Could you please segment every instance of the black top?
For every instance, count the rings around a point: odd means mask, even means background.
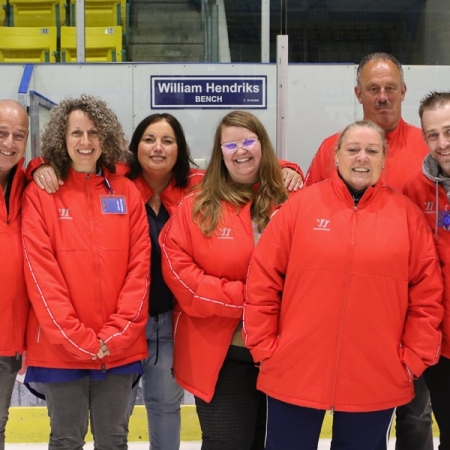
[[[11,169],[11,170],[8,176],[8,178],[6,190],[4,196],[7,213],[9,213],[9,202],[11,190],[11,187],[15,173],[17,169],[17,165]]]
[[[163,227],[169,219],[169,214],[162,203],[157,216],[149,205],[146,205],[146,209],[149,226],[149,231],[151,243],[151,280],[149,294],[149,312],[151,316],[157,316],[173,309],[173,295],[163,279],[161,267],[161,249],[158,242],[159,235]]]

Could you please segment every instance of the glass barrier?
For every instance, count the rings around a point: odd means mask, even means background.
[[[450,14],[449,1],[435,0],[299,0],[293,1],[279,0],[113,0],[5,0],[0,8],[0,62],[77,62],[77,4],[84,4],[86,62],[274,62],[276,54],[276,36],[283,33],[289,35],[289,63],[358,63],[364,55],[377,51],[392,53],[404,64],[450,64],[450,33],[447,26]],[[263,55],[265,42],[268,47],[267,56]]]

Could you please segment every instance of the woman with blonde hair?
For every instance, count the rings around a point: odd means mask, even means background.
[[[241,336],[243,306],[248,264],[255,245],[276,207],[288,198],[279,165],[266,130],[257,117],[246,111],[234,111],[224,117],[217,128],[210,162],[204,178],[196,190],[184,199],[161,235],[163,274],[177,301],[174,312],[174,374],[178,383],[194,395],[202,432],[202,450],[214,449],[253,450],[264,448],[265,396],[256,390],[256,380],[258,372]]]

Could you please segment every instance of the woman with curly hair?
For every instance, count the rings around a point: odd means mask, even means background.
[[[140,361],[148,355],[144,329],[147,321],[150,247],[147,221],[140,193],[131,181],[115,174],[115,166],[127,149],[121,125],[115,115],[102,100],[88,95],[75,99],[66,99],[51,111],[50,120],[42,135],[43,155],[64,183],[55,194],[49,195],[32,182],[24,194],[22,226],[27,287],[32,306],[27,329],[27,357],[28,367],[25,382],[42,390],[47,402],[51,428],[49,449],[83,449],[89,419],[97,450],[127,449],[127,407],[133,382],[142,371]]]
[[[265,128],[253,114],[243,111],[235,111],[226,115],[217,127],[210,164],[197,190],[183,200],[161,235],[163,276],[177,302],[174,309],[174,375],[179,384],[194,395],[202,433],[202,450],[256,450],[264,448],[265,413],[265,396],[255,388],[258,371],[242,339],[242,316],[248,264],[255,245],[275,208],[286,200],[288,196],[277,159]]]

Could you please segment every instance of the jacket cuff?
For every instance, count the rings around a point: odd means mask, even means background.
[[[419,377],[427,367],[427,366],[417,354],[411,350],[403,346],[402,351],[401,360],[407,367],[411,371],[415,378]]]
[[[48,163],[44,158],[40,157],[36,157],[31,160],[28,164],[26,168],[26,178],[29,182],[33,181],[33,173],[35,170],[43,165],[48,164]]]

